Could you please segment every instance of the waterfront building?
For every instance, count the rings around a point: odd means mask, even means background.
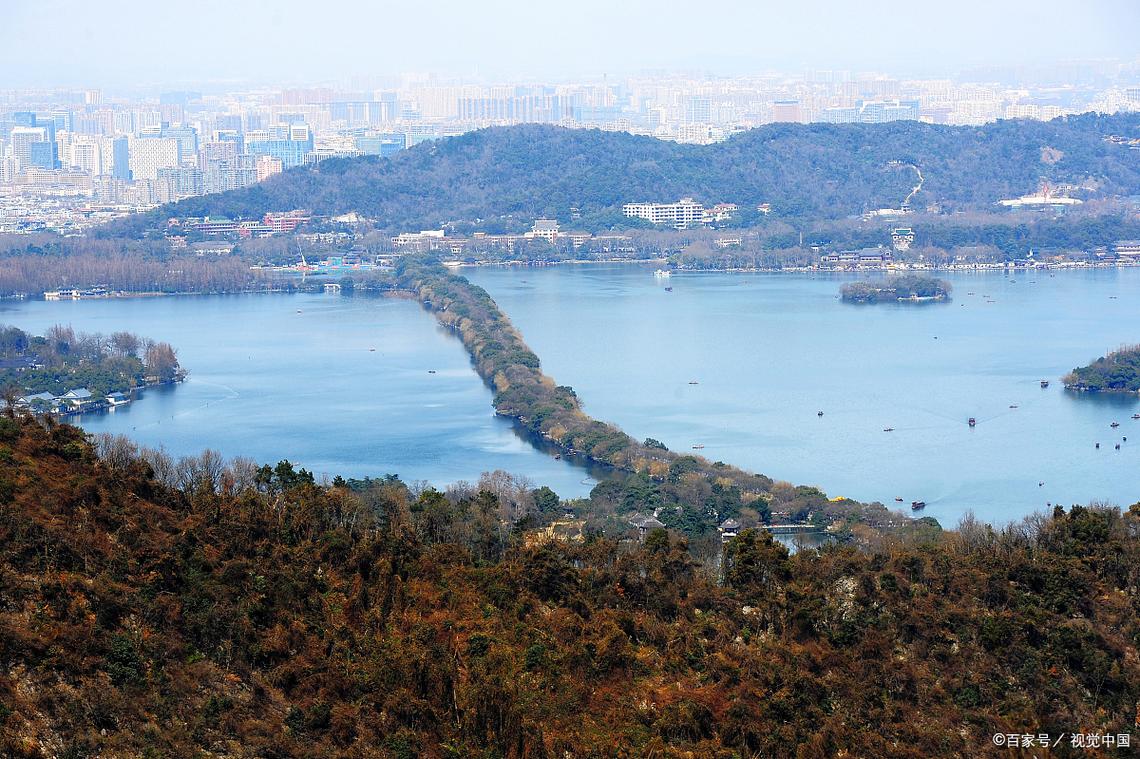
[[[893,262],[893,257],[890,250],[883,248],[865,248],[858,250],[851,250],[827,253],[821,256],[821,263],[825,268],[848,269],[880,269],[889,267]]]
[[[642,218],[654,224],[668,224],[678,229],[684,229],[703,223],[705,216],[705,207],[691,198],[682,198],[679,202],[666,204],[656,203],[631,203],[623,205],[623,214],[630,218]]]
[[[1131,262],[1135,263],[1140,262],[1140,240],[1124,240],[1116,242],[1114,249],[1118,260]]]
[[[532,239],[543,239],[552,244],[555,242],[559,235],[559,225],[556,220],[548,219],[537,219],[534,223],[531,231],[524,234],[524,237]]]

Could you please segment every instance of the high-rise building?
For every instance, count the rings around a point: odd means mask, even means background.
[[[686,120],[690,123],[709,123],[712,119],[712,100],[708,97],[691,97],[686,108]]]
[[[82,170],[93,176],[101,175],[103,171],[101,150],[98,138],[87,136],[81,136],[72,141],[69,160],[69,165]]]
[[[156,198],[159,202],[170,202],[182,198],[200,195],[204,193],[203,173],[196,167],[175,166],[177,167],[158,169],[156,179],[154,183]]]
[[[270,156],[281,160],[284,168],[291,168],[305,164],[306,156],[313,150],[313,140],[311,132],[306,123],[273,126],[270,130],[256,132],[247,132],[245,141],[246,153],[252,156]]]
[[[800,100],[776,100],[771,105],[771,121],[776,122],[802,122],[802,110]]]
[[[132,175],[130,165],[130,152],[129,141],[127,137],[116,137],[111,142],[111,157],[110,172],[113,178],[117,180],[128,181],[132,180]]]
[[[250,185],[257,181],[257,175],[255,163],[255,157],[246,155],[236,155],[226,158],[205,159],[201,165],[203,180],[203,188],[206,193],[222,192]]]
[[[160,134],[164,137],[177,140],[179,144],[179,159],[182,164],[192,163],[196,160],[198,149],[198,138],[197,131],[192,127],[167,127],[162,128]]]
[[[58,144],[54,141],[42,141],[30,143],[29,164],[27,168],[37,168],[49,170],[59,169],[61,166],[58,154]]]
[[[259,183],[272,176],[283,172],[283,161],[279,158],[267,155],[262,155],[256,159],[256,178]]]
[[[129,164],[132,177],[135,181],[143,180],[156,181],[160,169],[177,167],[180,163],[180,148],[178,140],[170,138],[154,137],[143,137],[131,140],[129,147]]]
[[[57,168],[53,165],[44,165],[45,155],[48,161],[58,162],[58,154],[56,144],[49,136],[49,129],[45,126],[15,126],[10,133],[11,152],[16,164],[16,170],[20,171],[33,166],[44,168]],[[36,148],[35,145],[49,145],[49,148]]]
[[[74,114],[68,110],[53,110],[48,119],[57,133],[63,131],[74,131]]]

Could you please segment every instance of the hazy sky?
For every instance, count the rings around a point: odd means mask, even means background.
[[[202,85],[220,81],[277,83],[343,81],[355,75],[392,75],[413,71],[432,71],[466,77],[564,79],[605,74],[619,76],[647,69],[683,69],[733,75],[772,69],[797,72],[807,68],[876,69],[898,74],[950,73],[978,65],[1140,57],[1140,0],[931,0],[840,2],[814,0],[687,2],[635,0],[576,0],[564,2],[504,0],[272,0],[1,0],[0,5],[0,88],[30,86],[147,86]]]

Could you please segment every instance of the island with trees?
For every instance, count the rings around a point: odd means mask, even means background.
[[[841,299],[846,302],[855,303],[908,302],[937,302],[949,299],[952,288],[949,282],[933,277],[914,275],[906,275],[888,279],[880,282],[870,281],[861,281],[843,284],[840,291]]]
[[[1067,390],[1086,392],[1140,393],[1140,344],[1124,346],[1094,361],[1088,365],[1076,368],[1062,379]]]
[[[77,333],[69,326],[55,325],[42,336],[31,335],[13,326],[0,327],[0,385],[9,401],[37,412],[63,414],[86,412],[130,402],[135,391],[145,387],[176,382],[185,376],[174,349],[169,343],[152,341],[124,331],[108,335],[93,333]]]

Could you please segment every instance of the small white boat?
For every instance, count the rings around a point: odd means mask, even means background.
[[[663,269],[658,269],[654,271],[654,276],[658,278],[667,278],[671,276],[671,271]]]

